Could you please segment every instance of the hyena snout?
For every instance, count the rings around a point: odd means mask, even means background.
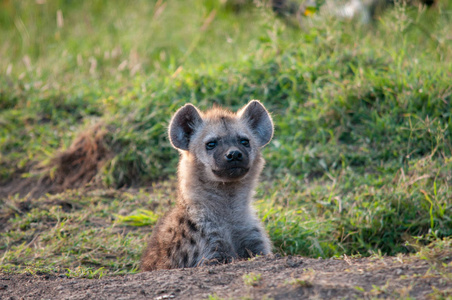
[[[235,150],[231,150],[225,154],[225,159],[229,162],[238,161],[242,161],[243,159],[243,154],[237,149],[233,149]]]
[[[249,160],[249,154],[245,151],[233,146],[225,149],[219,150],[217,155],[214,155],[217,166],[217,169],[222,169],[241,168],[248,169],[250,161]]]
[[[247,174],[249,170],[249,155],[245,152],[236,147],[230,147],[222,151],[219,149],[215,156],[214,154],[216,168],[215,166],[213,169],[213,173],[217,176],[224,179],[228,179],[232,180],[241,178]]]

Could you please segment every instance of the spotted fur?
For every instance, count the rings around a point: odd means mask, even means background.
[[[259,101],[253,100],[236,113],[219,108],[215,108],[201,113],[195,106],[188,104],[179,109],[170,122],[169,135],[172,145],[181,152],[178,170],[178,181],[179,185],[176,206],[163,217],[155,227],[141,261],[141,270],[146,271],[161,269],[196,267],[205,264],[227,263],[235,259],[248,258],[258,254],[266,255],[271,253],[271,243],[251,204],[255,187],[264,164],[260,151],[273,137],[273,123],[270,115]]]

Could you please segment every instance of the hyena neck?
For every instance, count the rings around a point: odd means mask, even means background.
[[[182,156],[179,166],[179,201],[184,205],[194,208],[196,208],[222,211],[226,206],[229,211],[237,209],[238,210],[242,209],[247,211],[250,206],[259,175],[262,166],[258,165],[255,172],[238,181],[230,182],[226,182],[210,181],[206,179],[205,172],[202,167],[193,162],[192,158],[186,156]]]

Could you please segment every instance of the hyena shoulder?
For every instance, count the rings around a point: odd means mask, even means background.
[[[150,239],[147,247],[142,257],[141,268],[145,270],[164,269],[191,267],[195,267],[199,254],[194,247],[199,241],[198,227],[186,214],[183,208],[177,207],[168,212],[164,217],[162,217],[154,228],[153,233]]]

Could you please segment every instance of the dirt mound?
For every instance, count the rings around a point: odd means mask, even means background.
[[[329,299],[379,298],[392,299],[401,298],[420,299],[451,296],[450,283],[443,275],[452,271],[451,267],[442,268],[434,267],[426,261],[411,257],[393,257],[348,259],[342,260],[332,259],[322,260],[297,257],[261,257],[248,261],[241,261],[230,264],[189,269],[163,270],[132,275],[111,277],[99,279],[69,279],[62,275],[16,275],[0,274],[0,299],[40,299],[44,298],[61,299],[206,299],[210,296],[214,299]]]
[[[19,194],[19,197],[26,197],[30,199],[39,197],[47,193],[53,194],[62,192],[66,189],[80,188],[91,182],[99,170],[112,155],[107,146],[105,140],[106,130],[103,126],[99,124],[80,133],[69,148],[67,150],[58,152],[55,157],[51,159],[49,163],[43,166],[36,163],[32,164],[26,168],[18,170],[13,175],[9,181],[2,184],[0,182],[0,199],[12,195]],[[34,176],[23,178],[24,173],[34,174]]]

